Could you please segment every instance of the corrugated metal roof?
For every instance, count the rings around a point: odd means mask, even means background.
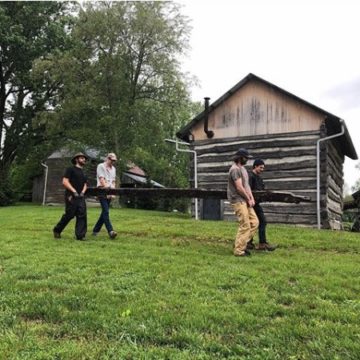
[[[144,184],[150,183],[151,185],[155,187],[164,188],[164,186],[163,185],[152,180],[148,179],[145,177],[132,174],[128,172],[124,172],[123,175],[128,177],[139,183]]]

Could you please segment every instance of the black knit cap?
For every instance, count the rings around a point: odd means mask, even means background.
[[[261,159],[258,158],[254,160],[253,164],[253,168],[257,167],[255,166],[265,165],[264,161]]]

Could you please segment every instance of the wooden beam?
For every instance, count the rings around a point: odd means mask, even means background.
[[[91,196],[120,195],[144,197],[158,197],[177,198],[181,197],[186,198],[208,198],[227,199],[227,194],[226,190],[191,189],[167,188],[120,188],[112,189],[88,188],[86,195]],[[289,192],[261,191],[253,192],[256,201],[269,202],[285,202],[290,203],[309,202],[311,201],[309,197],[296,195]]]

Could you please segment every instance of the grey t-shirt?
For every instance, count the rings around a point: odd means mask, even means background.
[[[229,201],[233,204],[237,202],[245,202],[247,201],[243,196],[238,193],[236,188],[235,181],[240,178],[242,179],[242,183],[246,191],[249,191],[250,187],[249,186],[248,174],[246,170],[243,166],[239,166],[235,164],[233,164],[230,169],[228,174],[228,178],[227,195]]]

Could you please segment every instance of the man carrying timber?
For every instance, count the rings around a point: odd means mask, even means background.
[[[228,174],[228,180],[227,193],[228,199],[233,208],[238,219],[239,225],[234,247],[234,256],[249,256],[250,253],[247,249],[247,244],[252,238],[256,232],[259,222],[254,209],[255,202],[249,183],[248,173],[244,166],[250,157],[251,157],[246,149],[240,148],[236,153],[233,159],[234,163],[231,167]]]

